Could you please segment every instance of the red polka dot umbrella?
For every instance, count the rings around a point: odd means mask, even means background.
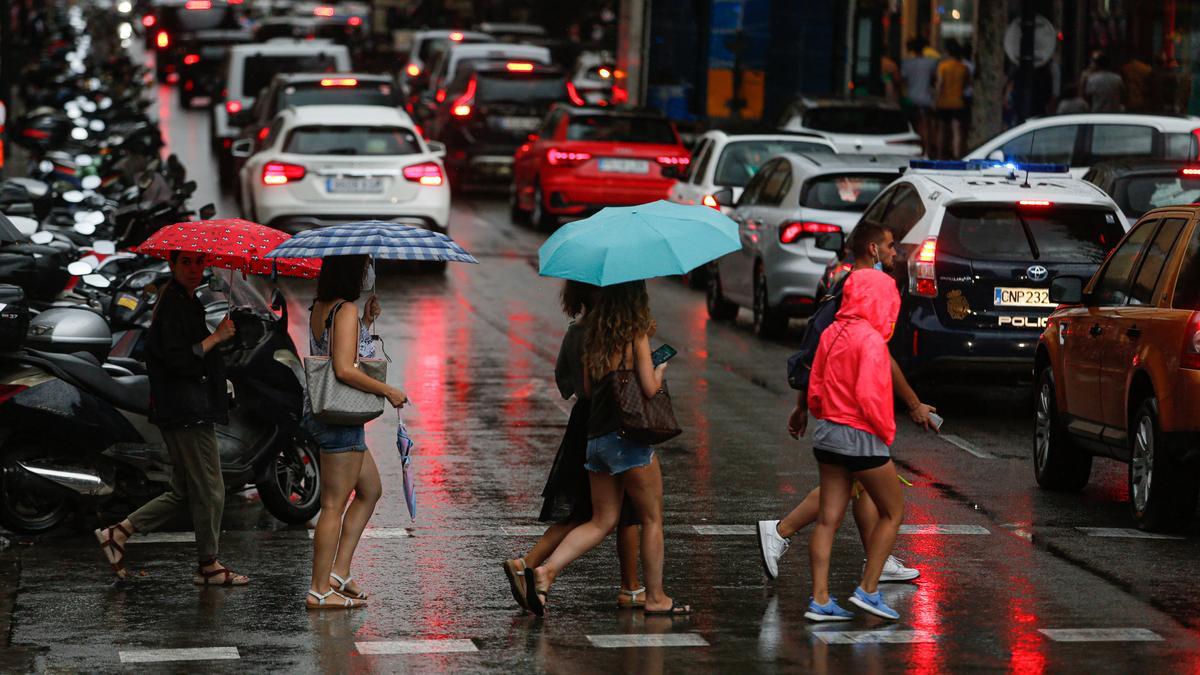
[[[273,274],[314,279],[319,273],[321,262],[320,258],[265,258],[266,254],[290,238],[289,234],[252,222],[237,218],[183,222],[163,227],[134,250],[138,253],[168,259],[173,251],[205,254],[205,265],[248,273],[267,275]]]

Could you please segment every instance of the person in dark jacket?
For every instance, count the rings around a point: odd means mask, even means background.
[[[126,578],[124,544],[134,532],[151,532],[183,513],[191,514],[200,562],[193,580],[196,585],[244,585],[250,580],[224,567],[218,560],[218,543],[225,492],[214,425],[228,423],[228,405],[224,363],[216,347],[235,336],[234,324],[227,316],[213,333],[208,330],[203,307],[194,295],[203,278],[205,265],[204,254],[180,252],[171,257],[172,280],[163,289],[148,333],[146,353],[151,393],[150,421],[160,428],[172,462],[170,489],[138,509],[118,524],[94,532],[116,576]]]

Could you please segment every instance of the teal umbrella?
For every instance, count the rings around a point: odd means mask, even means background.
[[[655,277],[684,274],[710,261],[741,248],[737,226],[732,220],[713,209],[703,206],[689,206],[661,200],[651,203],[629,207],[608,207],[591,217],[568,224],[551,236],[539,250],[539,271],[542,275],[574,280],[602,286]]]

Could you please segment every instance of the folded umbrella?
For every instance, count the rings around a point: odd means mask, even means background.
[[[447,235],[414,226],[384,221],[363,221],[304,231],[282,243],[265,255],[270,258],[278,257],[291,258],[326,257],[348,255],[369,255],[376,259],[420,261],[444,261],[474,263],[479,262]]]
[[[629,207],[609,207],[588,218],[567,224],[550,237],[539,250],[539,270],[542,275],[579,281],[598,286],[605,286],[656,277],[684,274],[710,261],[741,248],[737,226],[731,219],[708,207],[683,205],[661,200],[651,203]]]
[[[413,469],[411,465],[411,451],[415,444],[408,435],[407,429],[402,420],[398,418],[397,433],[397,446],[402,462],[402,470],[403,488],[407,506],[411,519],[415,522],[416,508],[416,493],[413,481]]]
[[[221,219],[202,221],[187,221],[163,227],[134,250],[138,253],[168,259],[173,251],[204,253],[206,266],[257,274],[276,274],[314,279],[319,273],[321,260],[300,257],[283,259],[267,258],[265,254],[289,238],[288,234],[266,226],[240,219]]]

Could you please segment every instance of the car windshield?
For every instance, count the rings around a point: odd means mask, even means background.
[[[623,115],[577,115],[571,117],[567,131],[567,140],[590,141],[609,141],[674,145],[679,142],[669,121],[658,117]]]
[[[900,174],[842,174],[820,176],[810,179],[806,184],[801,194],[800,205],[807,208],[828,210],[862,212],[883,189],[897,178]]]
[[[362,126],[306,126],[291,130],[285,145],[285,152],[308,155],[342,155],[379,156],[415,154],[421,150],[413,131],[400,127]]]
[[[242,96],[254,98],[262,88],[268,85],[275,75],[287,73],[322,72],[333,72],[337,70],[337,60],[332,54],[318,53],[305,54],[274,55],[254,54],[244,58]]]
[[[565,99],[565,83],[562,76],[549,73],[478,73],[476,77],[477,81],[476,100],[480,102],[516,102],[534,105],[545,105]]]
[[[1115,214],[1105,209],[1046,207],[1015,208],[1011,206],[959,206],[949,208],[944,218],[937,244],[939,252],[969,259],[996,261],[1032,261],[1101,264],[1113,246],[1119,242],[1124,232]]]
[[[1132,219],[1136,219],[1151,209],[1166,206],[1195,203],[1200,200],[1200,177],[1183,177],[1176,170],[1156,175],[1144,175],[1132,176],[1118,181],[1114,190],[1114,199],[1124,212]]]
[[[297,107],[313,105],[362,105],[395,107],[396,103],[392,96],[391,86],[385,83],[372,82],[368,83],[360,82],[350,87],[343,83],[349,78],[335,78],[332,83],[324,85],[320,82],[309,82],[287,86],[281,90],[278,99],[277,111],[290,107]]]
[[[803,124],[804,128],[833,133],[868,135],[901,134],[910,132],[908,122],[901,111],[888,109],[858,106],[826,106],[809,109],[804,113]]]
[[[834,152],[826,145],[800,140],[769,139],[761,140],[734,141],[725,145],[717,165],[714,181],[717,186],[745,187],[767,159],[785,153],[794,153],[805,154]]]

